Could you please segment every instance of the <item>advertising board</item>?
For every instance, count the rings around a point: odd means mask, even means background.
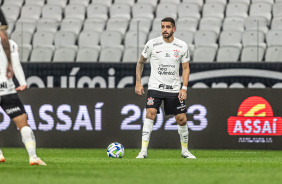
[[[43,89],[33,88],[19,94],[24,104],[28,117],[28,122],[36,135],[38,147],[90,148],[104,148],[110,143],[115,141],[120,142],[127,148],[139,148],[141,144],[142,125],[144,121],[146,113],[145,107],[147,99],[146,95],[142,97],[135,94],[133,88],[119,89],[62,89],[58,88],[48,89]],[[189,128],[189,147],[192,149],[281,149],[282,137],[282,124],[281,120],[282,112],[282,99],[280,98],[282,90],[276,89],[188,89],[187,110],[186,114],[188,119],[187,123]],[[173,116],[165,116],[160,108],[160,114],[158,114],[154,125],[149,148],[180,148],[180,142],[176,122]],[[0,115],[0,147],[17,147],[22,146],[20,133],[1,108]]]

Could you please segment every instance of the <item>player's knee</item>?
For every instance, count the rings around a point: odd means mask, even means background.
[[[181,126],[183,126],[187,124],[187,119],[184,115],[184,117],[178,117],[177,119],[177,123]]]
[[[27,122],[27,116],[24,112],[24,114],[22,114],[12,119],[16,125],[19,130],[20,130],[25,126],[29,126]]]
[[[149,109],[151,110],[147,109],[146,118],[154,120],[156,117],[157,112],[156,111]]]
[[[178,123],[180,126],[185,126],[187,123],[187,121],[185,120],[181,121]]]

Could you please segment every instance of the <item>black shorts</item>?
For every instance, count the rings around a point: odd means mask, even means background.
[[[164,101],[164,110],[166,115],[175,115],[183,113],[186,113],[186,108],[185,101],[182,101],[180,102],[178,97],[179,93],[172,93],[164,92],[153,90],[148,90],[146,108],[153,108],[157,109],[157,113],[161,113],[159,112],[159,108],[161,105],[162,101]]]
[[[14,118],[16,117],[25,113],[26,113],[23,105],[20,99],[16,93],[15,94],[11,94],[2,96],[0,96],[0,104],[2,108],[12,120]]]

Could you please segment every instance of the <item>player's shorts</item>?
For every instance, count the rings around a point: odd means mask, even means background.
[[[175,115],[183,113],[186,113],[186,108],[185,101],[179,101],[178,95],[180,94],[178,93],[172,93],[164,92],[153,90],[148,90],[147,95],[147,99],[146,108],[153,108],[157,109],[157,113],[161,113],[159,112],[159,108],[161,105],[162,101],[164,101],[164,110],[166,115]]]
[[[17,93],[13,94],[12,94],[0,96],[0,105],[5,112],[6,112],[8,116],[12,119],[16,117],[25,113],[26,113],[23,105],[19,97],[18,97]]]

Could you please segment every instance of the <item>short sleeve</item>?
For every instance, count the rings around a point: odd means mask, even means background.
[[[184,63],[190,61],[190,53],[187,45],[185,43],[185,46],[183,48],[184,54],[183,54],[181,59],[181,63]]]
[[[0,7],[0,29],[3,29],[7,30],[8,29],[8,25],[6,21],[5,17]]]
[[[12,40],[9,40],[11,53],[19,53],[18,49],[18,45],[16,44],[17,43]]]
[[[151,41],[148,41],[145,46],[142,52],[142,56],[147,59],[148,58],[151,56],[151,49],[152,51]]]

